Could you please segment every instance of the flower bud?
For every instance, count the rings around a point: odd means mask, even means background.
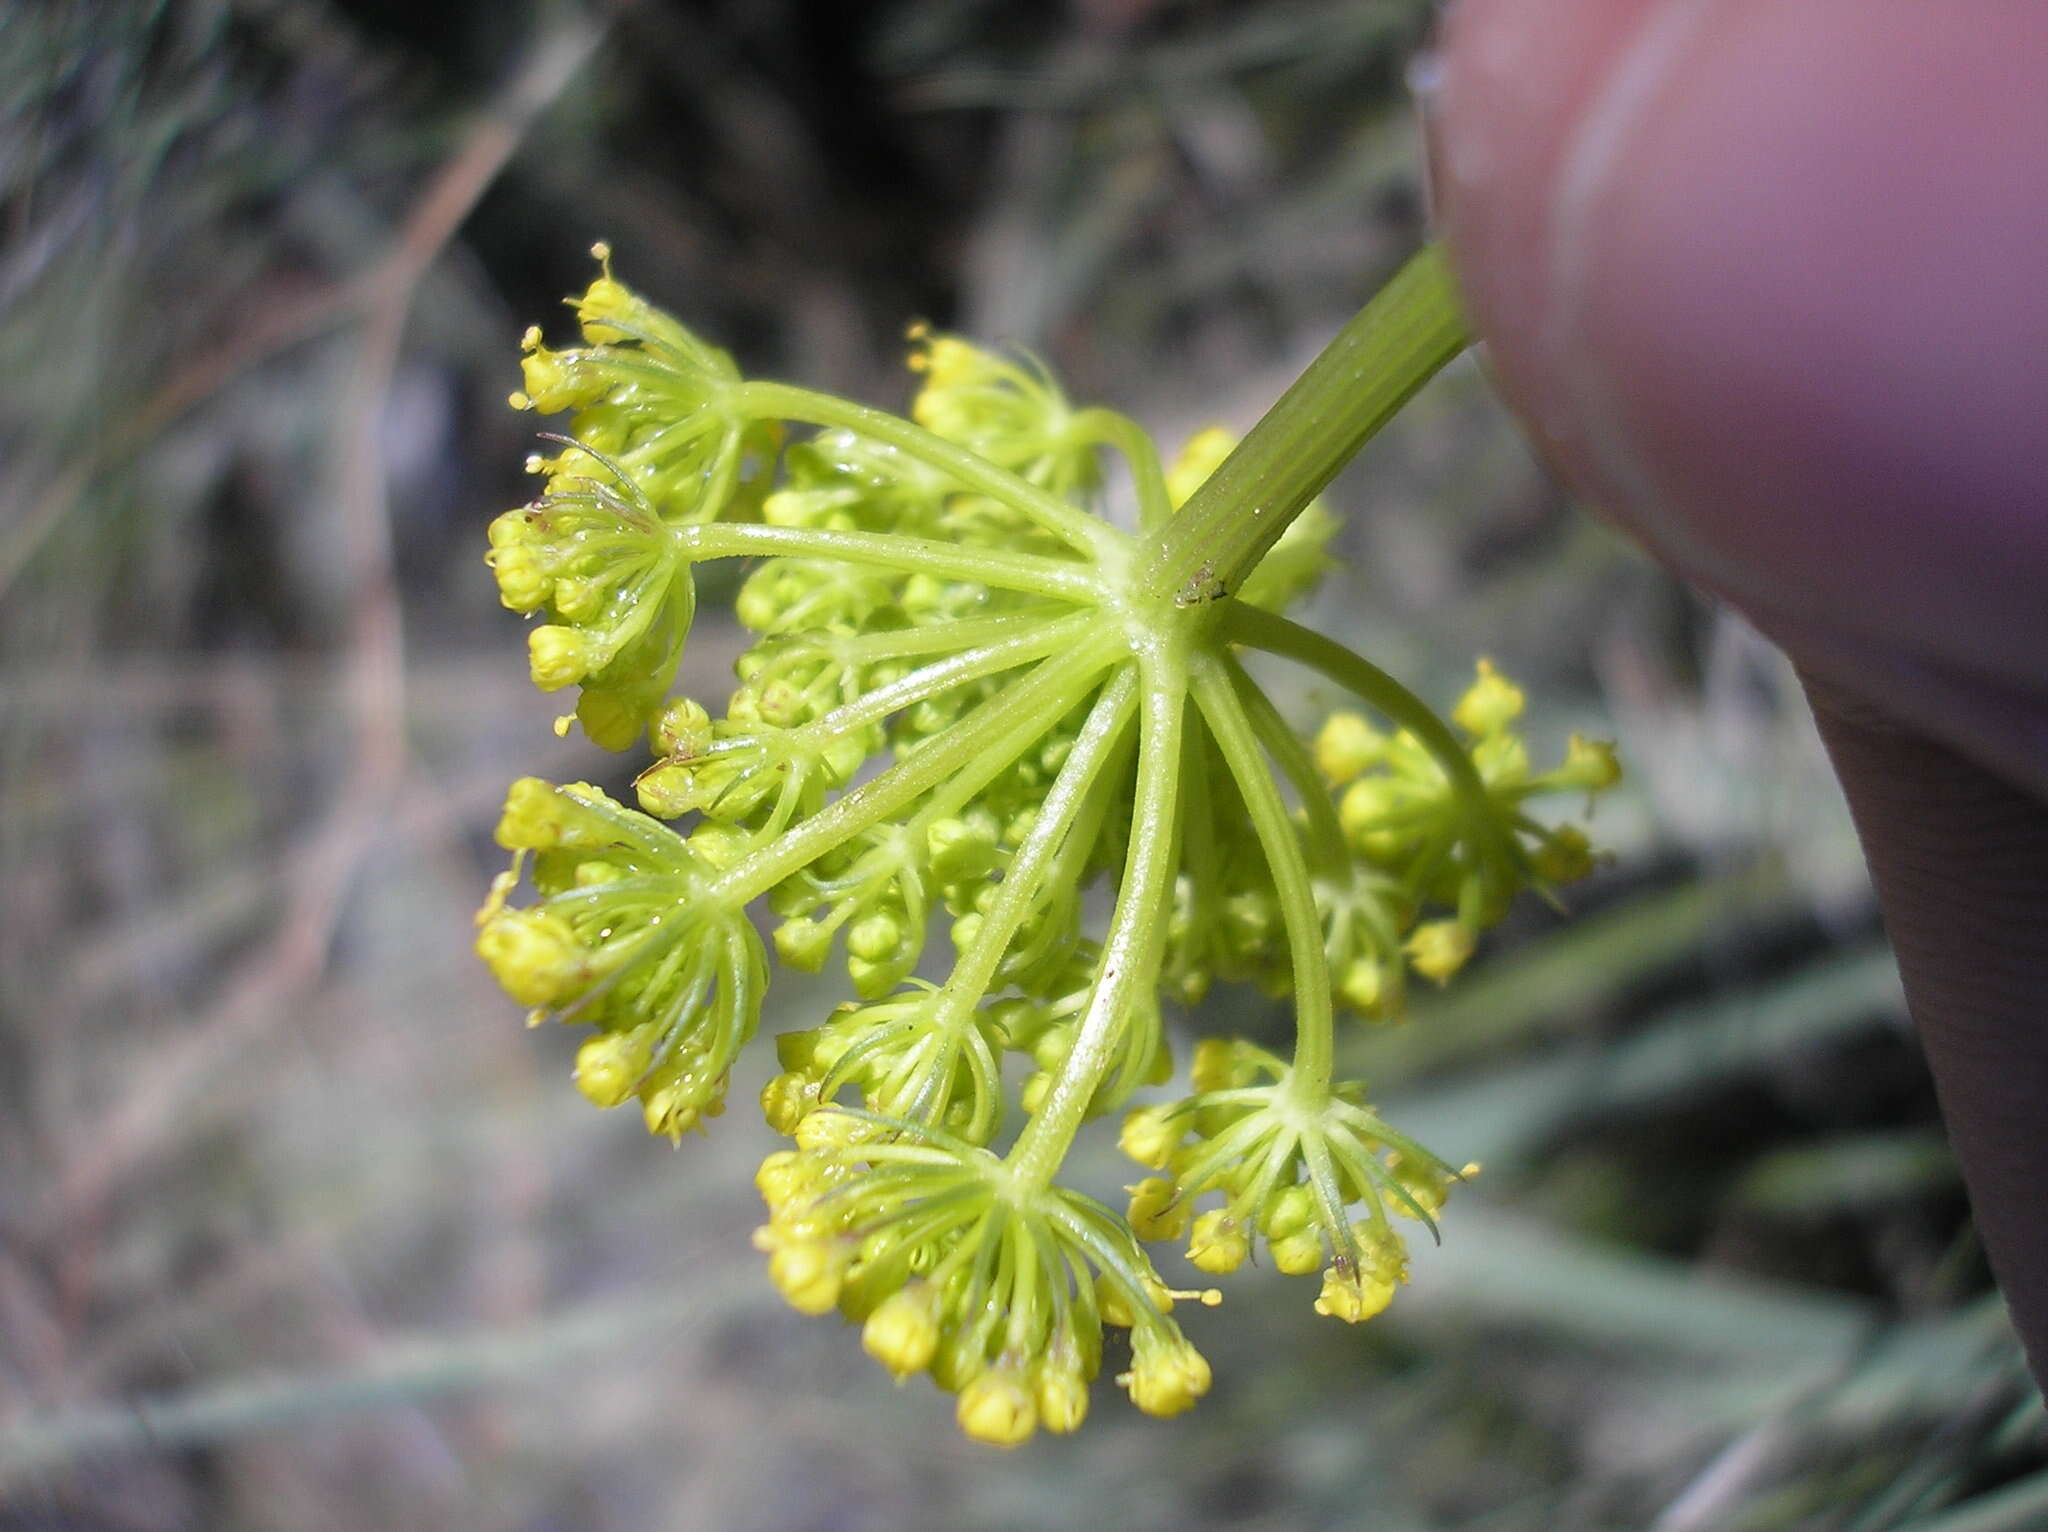
[[[1279,1238],[1269,1239],[1268,1250],[1275,1268],[1285,1275],[1304,1277],[1323,1263],[1325,1256],[1324,1244],[1319,1234],[1310,1227]]]
[[[1366,954],[1355,958],[1343,966],[1337,977],[1337,991],[1343,1001],[1364,1016],[1378,1016],[1383,1014],[1383,1003],[1389,998],[1386,967],[1376,955]]]
[[[565,919],[547,910],[523,909],[497,913],[480,930],[475,949],[507,994],[516,1002],[531,1007],[550,1007],[570,998],[588,978],[587,956]]]
[[[1184,1135],[1184,1127],[1167,1107],[1140,1107],[1130,1112],[1126,1117],[1119,1136],[1119,1145],[1124,1153],[1139,1164],[1155,1169],[1163,1169],[1168,1166]]]
[[[1221,426],[1210,426],[1198,432],[1185,443],[1168,469],[1166,476],[1169,501],[1176,508],[1183,504],[1213,473],[1234,448],[1236,439],[1233,433]]]
[[[1170,1339],[1153,1339],[1151,1331],[1139,1331],[1134,1338],[1135,1352],[1132,1369],[1117,1380],[1128,1389],[1133,1404],[1144,1413],[1164,1419],[1184,1412],[1209,1390],[1212,1374],[1207,1360],[1188,1342],[1177,1334]]]
[[[1242,1088],[1251,1083],[1255,1076],[1254,1066],[1245,1049],[1235,1039],[1207,1038],[1197,1042],[1190,1063],[1191,1086],[1196,1093]]]
[[[510,787],[495,833],[496,842],[507,850],[545,850],[554,848],[562,840],[567,806],[555,786],[539,778],[527,777],[515,781]]]
[[[1462,728],[1476,737],[1484,738],[1501,732],[1524,710],[1525,698],[1521,689],[1497,671],[1490,661],[1482,659],[1477,662],[1477,679],[1456,704],[1452,713],[1453,720]]]
[[[1590,874],[1596,863],[1589,838],[1575,825],[1564,825],[1550,831],[1535,849],[1531,857],[1532,872],[1542,882],[1557,885],[1573,882]]]
[[[795,1073],[782,1073],[771,1078],[763,1088],[760,1099],[765,1121],[772,1130],[784,1136],[793,1135],[807,1113],[819,1103],[817,1083]]]
[[[1260,1220],[1261,1231],[1271,1240],[1284,1238],[1312,1227],[1316,1216],[1315,1200],[1309,1186],[1297,1183],[1275,1189],[1267,1198]]]
[[[796,1197],[809,1195],[817,1184],[815,1167],[795,1150],[780,1150],[768,1155],[756,1172],[755,1183],[771,1211],[780,1209]]]
[[[606,750],[623,751],[631,747],[640,735],[645,722],[642,712],[630,695],[606,690],[590,684],[587,679],[578,700],[574,717],[591,741]]]
[[[1360,1270],[1344,1273],[1333,1265],[1325,1270],[1322,1290],[1314,1305],[1316,1313],[1355,1324],[1363,1322],[1384,1311],[1391,1301],[1396,1284],[1392,1277],[1377,1271]]]
[[[573,354],[553,351],[541,346],[539,327],[530,327],[521,342],[527,348],[521,362],[523,390],[510,398],[515,407],[550,414],[581,407],[602,398],[607,386],[596,370],[579,365]]]
[[[530,546],[515,544],[492,549],[485,557],[499,588],[502,604],[511,610],[524,613],[534,612],[548,602],[555,583],[550,569],[537,550]]]
[[[1187,1226],[1190,1214],[1188,1204],[1179,1198],[1177,1187],[1171,1180],[1161,1177],[1150,1177],[1127,1189],[1131,1195],[1127,1218],[1139,1240],[1150,1241],[1178,1239]]]
[[[769,1262],[769,1278],[791,1306],[805,1315],[823,1315],[836,1305],[842,1284],[844,1263],[834,1247],[827,1241],[777,1238],[774,1243]]]
[[[704,707],[692,699],[681,697],[668,701],[658,712],[650,730],[650,747],[662,756],[689,757],[703,754],[710,748],[713,738],[712,720]]]
[[[1463,966],[1474,950],[1476,939],[1471,928],[1458,920],[1438,920],[1420,925],[1411,934],[1404,948],[1416,973],[1443,985]]]
[[[1580,787],[1592,793],[1613,787],[1621,780],[1622,770],[1614,744],[1610,741],[1592,740],[1573,733],[1568,742],[1565,760],[1551,775],[1551,780],[1561,786]]]
[[[672,760],[657,762],[642,772],[634,781],[636,797],[642,811],[660,819],[677,819],[700,807],[701,793],[696,766]]]
[[[1425,1219],[1433,1219],[1441,1213],[1447,1199],[1452,1177],[1435,1165],[1425,1162],[1412,1162],[1398,1152],[1390,1152],[1385,1162],[1397,1185],[1408,1195]],[[1392,1211],[1412,1215],[1414,1210],[1404,1205],[1398,1198],[1390,1199]]]
[[[635,1094],[649,1065],[660,1029],[657,1023],[647,1023],[624,1032],[601,1032],[582,1043],[575,1060],[574,1081],[581,1093],[594,1104],[604,1109],[618,1106]]]
[[[602,665],[604,658],[601,648],[586,634],[570,627],[548,624],[532,629],[528,641],[531,676],[535,686],[544,691],[555,691],[577,682]]]
[[[1028,1075],[1019,1092],[1019,1108],[1026,1116],[1035,1115],[1042,1105],[1051,1088],[1053,1077],[1051,1073],[1039,1069]]]
[[[867,1135],[867,1126],[862,1120],[843,1111],[817,1110],[804,1115],[793,1135],[800,1149],[812,1151],[843,1147],[862,1141]]]
[[[1040,1370],[1035,1391],[1039,1423],[1051,1434],[1067,1434],[1077,1430],[1085,1418],[1089,1401],[1087,1381],[1077,1367],[1057,1365],[1049,1360]]]
[[[1250,1241],[1242,1226],[1221,1209],[1204,1212],[1194,1220],[1187,1255],[1188,1260],[1199,1269],[1215,1274],[1225,1274],[1237,1270],[1250,1254]]]
[[[778,958],[784,965],[805,973],[820,972],[829,954],[834,938],[833,930],[810,918],[799,917],[780,923],[773,933],[773,941]]]
[[[1339,801],[1338,810],[1339,823],[1348,842],[1356,849],[1372,851],[1371,838],[1382,833],[1387,822],[1398,810],[1400,790],[1393,780],[1383,775],[1360,777],[1350,784]]]
[[[1331,715],[1324,723],[1313,744],[1313,756],[1317,767],[1333,787],[1346,785],[1385,757],[1386,737],[1358,713],[1340,712]]]
[[[956,1414],[962,1430],[971,1439],[987,1444],[1006,1448],[1020,1445],[1034,1433],[1038,1421],[1035,1397],[1013,1368],[998,1365],[974,1377],[960,1392]]]
[[[902,925],[895,915],[886,910],[875,910],[852,923],[847,932],[847,949],[850,955],[869,963],[880,963],[898,955],[903,935]]]
[[[882,1301],[869,1315],[862,1330],[862,1347],[900,1380],[929,1366],[939,1343],[942,1296],[939,1290],[923,1282],[913,1282]]]

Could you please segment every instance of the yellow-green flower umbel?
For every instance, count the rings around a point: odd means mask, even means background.
[[[919,329],[911,360],[921,382],[908,419],[799,388],[756,380],[617,280],[606,266],[575,307],[581,335],[558,350],[530,331],[515,405],[569,418],[534,468],[543,493],[492,523],[489,560],[506,606],[534,617],[528,663],[542,689],[580,689],[574,719],[602,746],[652,745],[630,809],[586,784],[515,783],[497,833],[514,858],[479,917],[478,953],[531,1016],[586,1025],[574,1082],[601,1107],[638,1101],[650,1130],[673,1139],[721,1109],[734,1059],[759,1024],[769,965],[844,972],[848,1001],[780,1036],[763,1113],[796,1143],[761,1166],[769,1277],[795,1308],[858,1323],[864,1349],[898,1379],[922,1372],[952,1394],[966,1435],[1005,1447],[1083,1422],[1108,1323],[1130,1327],[1130,1367],[1117,1378],[1139,1410],[1172,1416],[1209,1390],[1210,1366],[1170,1317],[1170,1293],[1141,1242],[1181,1240],[1198,1270],[1225,1275],[1263,1251],[1283,1273],[1324,1275],[1316,1310],[1353,1323],[1381,1310],[1407,1275],[1397,1216],[1433,1224],[1459,1172],[1389,1126],[1331,1070],[1338,1006],[1372,1021],[1399,1017],[1408,976],[1448,982],[1519,889],[1567,883],[1597,861],[1583,832],[1530,817],[1537,796],[1603,792],[1619,775],[1611,747],[1575,738],[1557,767],[1536,771],[1518,729],[1524,693],[1486,661],[1446,722],[1380,668],[1285,616],[1330,567],[1321,485],[1465,340],[1439,257],[1418,256],[1242,443],[1205,430],[1169,466],[1128,416],[1070,402],[1043,367]],[[1124,1215],[1056,1184],[1078,1130],[1173,1075],[1161,1004],[1193,1004],[1219,980],[1291,997],[1297,1029],[1291,1058],[1222,1038],[1193,1051],[1190,1094],[1125,1116],[1122,1144],[1146,1169]],[[696,606],[697,564],[751,560],[735,609],[751,638],[724,709],[671,693]],[[1252,680],[1243,650],[1290,658],[1358,701],[1304,734]],[[1110,520],[1106,484],[1131,485],[1128,517]]]

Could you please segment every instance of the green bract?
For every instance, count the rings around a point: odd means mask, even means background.
[[[1137,1241],[1186,1237],[1195,1266],[1226,1273],[1263,1241],[1281,1271],[1325,1273],[1319,1311],[1355,1321],[1380,1310],[1406,1272],[1391,1214],[1433,1221],[1457,1172],[1386,1125],[1331,1069],[1337,1007],[1374,1021],[1398,1017],[1408,975],[1445,982],[1520,888],[1560,885],[1593,865],[1585,835],[1530,818],[1531,797],[1600,792],[1619,776],[1610,747],[1577,739],[1555,768],[1533,771],[1517,728],[1523,694],[1484,662],[1447,723],[1380,669],[1284,615],[1325,571],[1332,520],[1312,496],[1353,450],[1464,341],[1440,262],[1425,252],[1353,324],[1241,446],[1204,431],[1169,469],[1127,416],[1069,403],[1044,371],[947,336],[914,335],[920,386],[908,420],[798,388],[754,380],[604,273],[577,303],[582,343],[552,351],[529,331],[520,406],[571,415],[538,499],[492,524],[490,560],[507,606],[541,617],[529,644],[537,684],[581,688],[575,718],[605,746],[652,742],[634,812],[586,785],[515,784],[498,835],[516,858],[480,917],[479,951],[515,1000],[595,1032],[577,1056],[578,1086],[601,1106],[639,1099],[651,1130],[673,1136],[719,1110],[733,1058],[758,1024],[767,966],[749,909],[765,902],[779,961],[807,972],[842,963],[854,999],[781,1039],[763,1110],[799,1147],[762,1167],[773,1278],[801,1310],[842,1309],[891,1372],[926,1371],[953,1393],[967,1434],[1001,1444],[1080,1423],[1107,1322],[1133,1326],[1130,1398],[1155,1415],[1184,1410],[1208,1387],[1209,1369],[1168,1316],[1174,1298]],[[1187,1099],[1130,1113],[1123,1147],[1151,1170],[1122,1216],[1054,1184],[1078,1128],[1173,1075],[1160,1004],[1196,1002],[1215,980],[1255,983],[1295,1005],[1293,1059],[1219,1039],[1195,1049]],[[755,635],[724,713],[671,693],[695,606],[696,564],[751,559],[735,615]],[[1242,666],[1246,648],[1297,660],[1366,704],[1299,735]],[[1104,451],[1118,453],[1136,494],[1128,528],[1101,516]],[[508,903],[530,854],[534,902]],[[1094,887],[1110,891],[1106,925],[1090,928]]]

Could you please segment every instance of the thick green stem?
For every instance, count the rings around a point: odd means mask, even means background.
[[[1199,607],[1233,593],[1291,522],[1380,427],[1432,376],[1463,349],[1469,340],[1445,259],[1433,245],[1412,258],[1344,328],[1138,557],[1135,566],[1140,599]]]
[[[1150,1001],[1145,991],[1156,987],[1174,879],[1178,783],[1188,678],[1183,657],[1173,654],[1140,659],[1142,707],[1133,823],[1124,871],[1100,958],[1097,977],[1073,1044],[1040,1106],[1007,1158],[1016,1184],[1035,1192],[1049,1187],[1099,1087],[1114,1064],[1134,1006]]]
[[[1282,799],[1255,732],[1223,666],[1212,661],[1195,670],[1194,697],[1235,781],[1271,871],[1290,948],[1296,1020],[1296,1041],[1288,1089],[1299,1105],[1317,1111],[1328,1099],[1334,1048],[1334,1012],[1329,969],[1309,872],[1300,837]]]
[[[977,548],[892,533],[855,532],[741,523],[678,523],[669,532],[682,556],[692,562],[729,557],[775,556],[835,561],[967,581],[1082,604],[1097,604],[1103,595],[1099,579],[1087,565],[1023,553]]]
[[[908,456],[946,473],[964,487],[1011,506],[1081,552],[1097,556],[1116,533],[1105,523],[972,452],[898,416],[794,386],[767,382],[747,382],[732,390],[729,406],[747,415],[849,430],[864,438],[897,447]]]

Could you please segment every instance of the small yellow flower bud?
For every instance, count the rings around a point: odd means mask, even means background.
[[[1325,1256],[1323,1241],[1313,1229],[1303,1229],[1282,1237],[1269,1239],[1268,1249],[1275,1268],[1285,1275],[1302,1276],[1314,1271],[1323,1263]]]
[[[713,737],[712,721],[708,712],[702,705],[689,698],[676,698],[665,704],[658,713],[650,729],[650,746],[657,754],[674,757],[692,757],[703,753],[710,748]]]
[[[1209,1210],[1194,1219],[1187,1255],[1188,1260],[1199,1269],[1218,1275],[1236,1271],[1250,1255],[1250,1241],[1242,1226],[1223,1210]]]
[[[833,930],[806,916],[783,921],[773,932],[773,940],[778,958],[785,966],[806,973],[820,972],[829,954],[834,938]]]
[[[1106,1324],[1127,1328],[1135,1325],[1135,1315],[1128,1296],[1121,1285],[1105,1277],[1098,1277],[1096,1284],[1097,1307],[1102,1321]]]
[[[1086,1417],[1089,1401],[1087,1381],[1077,1369],[1061,1367],[1048,1362],[1039,1373],[1036,1390],[1036,1402],[1040,1424],[1051,1434],[1067,1434],[1077,1430]]]
[[[1280,1239],[1313,1227],[1316,1212],[1314,1196],[1309,1187],[1302,1184],[1293,1184],[1275,1189],[1267,1198],[1260,1220],[1261,1231],[1270,1239]]]
[[[706,1080],[700,1055],[681,1051],[655,1067],[639,1089],[647,1131],[678,1144],[683,1133],[697,1126],[702,1118],[720,1116],[728,1077],[725,1073]]]
[[[633,783],[638,804],[643,812],[661,819],[677,819],[701,806],[697,767],[674,761],[659,761],[640,773]]]
[[[884,962],[898,955],[903,933],[901,924],[894,915],[885,910],[877,910],[853,922],[847,933],[847,949],[850,955],[871,964]]]
[[[500,592],[502,604],[512,610],[524,613],[536,611],[549,600],[555,583],[538,553],[531,546],[514,545],[494,548],[486,555],[486,563],[491,568]]]
[[[1524,710],[1525,698],[1521,689],[1497,671],[1490,661],[1481,658],[1477,665],[1477,679],[1455,705],[1452,716],[1456,723],[1472,735],[1482,738],[1500,733]]]
[[[1527,781],[1529,774],[1529,756],[1526,742],[1519,734],[1503,732],[1480,739],[1473,747],[1471,752],[1474,765],[1484,782],[1498,786],[1517,786]]]
[[[1244,1051],[1234,1040],[1223,1038],[1205,1038],[1197,1043],[1190,1062],[1190,1084],[1196,1093],[1239,1088],[1251,1083],[1255,1073]]]
[[[1134,1405],[1145,1413],[1162,1419],[1183,1413],[1208,1391],[1213,1376],[1205,1358],[1184,1338],[1148,1342],[1141,1331],[1131,1370],[1117,1379],[1128,1390]]]
[[[1405,949],[1416,972],[1440,985],[1446,983],[1466,962],[1474,950],[1476,939],[1472,929],[1459,921],[1447,919],[1424,923],[1411,933]]]
[[[1372,1017],[1381,1015],[1383,1003],[1388,997],[1387,968],[1376,955],[1362,955],[1345,964],[1338,976],[1337,990],[1341,998],[1362,1015]]]
[[[598,615],[604,606],[610,588],[603,582],[592,578],[566,576],[555,579],[553,599],[557,613],[571,622],[587,622]]]
[[[1386,738],[1361,715],[1353,712],[1341,712],[1330,715],[1314,740],[1313,754],[1316,765],[1333,787],[1346,785],[1385,757]]]
[[[1535,850],[1531,858],[1532,869],[1538,880],[1555,885],[1573,882],[1590,874],[1596,864],[1589,839],[1577,826],[1565,825],[1552,830]]]
[[[604,657],[600,646],[594,643],[587,634],[569,627],[547,624],[532,629],[528,640],[530,668],[533,683],[542,691],[554,691],[580,681],[593,670],[601,667]]]
[[[1039,1110],[1051,1088],[1053,1076],[1046,1070],[1036,1070],[1026,1077],[1019,1094],[1019,1108],[1026,1115],[1034,1115]]]
[[[1165,1178],[1152,1176],[1127,1189],[1131,1194],[1127,1218],[1139,1240],[1150,1241],[1178,1239],[1187,1226],[1190,1214],[1188,1203],[1179,1199],[1175,1183]]]
[[[516,406],[548,414],[581,407],[602,397],[606,387],[603,380],[561,352],[552,351],[540,345],[538,327],[531,327],[523,341],[529,347],[521,362],[525,405]]]
[[[792,1307],[807,1315],[821,1315],[834,1309],[842,1286],[843,1261],[832,1244],[822,1240],[778,1239],[774,1243],[769,1262],[769,1278]]]
[[[931,336],[926,334],[915,369],[926,375],[925,392],[955,389],[985,380],[989,370],[987,355],[969,342],[952,335]]]
[[[928,1367],[939,1343],[942,1296],[938,1289],[916,1281],[883,1300],[868,1317],[863,1326],[862,1347],[900,1380]]]
[[[842,785],[851,780],[874,749],[879,748],[877,743],[868,733],[850,733],[833,738],[824,746],[818,757],[819,767],[833,784]]]
[[[620,695],[585,683],[573,716],[591,741],[603,749],[621,751],[630,748],[639,736],[645,723],[644,714]],[[600,649],[593,662],[592,669],[600,668],[607,658]]]
[[[588,977],[586,955],[566,920],[544,909],[506,910],[491,918],[480,930],[475,949],[507,994],[518,1003],[532,1007],[553,1006],[570,997]]]
[[[573,304],[577,311],[585,339],[595,345],[613,344],[630,339],[641,339],[664,325],[673,323],[612,276],[609,267],[610,247],[601,242],[593,246],[592,253],[603,265],[602,273]]]
[[[971,911],[954,920],[950,932],[950,938],[956,951],[964,953],[973,946],[984,924],[984,916],[978,912]]]
[[[1410,1162],[1397,1152],[1387,1154],[1387,1166],[1395,1181],[1427,1218],[1434,1218],[1441,1213],[1448,1195],[1451,1178],[1431,1164]],[[1390,1211],[1406,1214],[1414,1213],[1397,1199],[1389,1199]]]
[[[688,836],[688,846],[714,871],[722,871],[737,863],[747,852],[751,844],[750,838],[744,831],[728,825],[704,822]]]
[[[1360,778],[1352,782],[1338,802],[1339,822],[1347,840],[1355,848],[1370,850],[1369,837],[1380,832],[1399,807],[1398,789],[1392,779],[1377,775]]]
[[[1396,1283],[1391,1277],[1375,1272],[1359,1271],[1343,1275],[1335,1266],[1325,1269],[1322,1290],[1314,1305],[1316,1313],[1354,1323],[1361,1323],[1384,1311],[1391,1301]]]
[[[955,817],[936,820],[927,830],[926,836],[932,869],[943,881],[951,883],[984,877],[995,865],[997,850],[993,827]]]
[[[1591,740],[1574,733],[1569,739],[1564,763],[1552,774],[1552,780],[1563,786],[1581,787],[1590,792],[1600,792],[1620,782],[1623,773],[1615,746],[1611,741]]]
[[[1034,1394],[1012,1368],[997,1366],[975,1376],[960,1392],[956,1415],[961,1428],[969,1438],[986,1444],[1005,1448],[1019,1446],[1034,1433],[1038,1421]]]
[[[846,1112],[827,1109],[808,1112],[797,1125],[793,1135],[800,1149],[813,1151],[847,1146],[859,1142],[867,1136],[866,1123]]]
[[[1236,445],[1236,436],[1224,427],[1210,426],[1198,432],[1185,443],[1167,471],[1166,477],[1169,501],[1177,510],[1211,476]]]
[[[538,513],[529,508],[523,507],[499,514],[487,525],[488,546],[493,550],[529,545],[535,539]]]
[[[1119,1145],[1124,1153],[1139,1164],[1155,1169],[1163,1169],[1168,1166],[1184,1135],[1184,1126],[1164,1107],[1140,1107],[1130,1112],[1126,1117],[1119,1136]]]
[[[660,1029],[658,1023],[648,1023],[628,1031],[599,1033],[581,1044],[576,1057],[574,1079],[580,1092],[597,1106],[608,1109],[618,1106],[635,1094],[647,1070]]]
[[[565,807],[557,788],[540,778],[526,777],[515,781],[510,787],[495,833],[496,843],[508,850],[548,850],[559,844],[562,835]]]
[[[781,1150],[768,1155],[756,1172],[755,1183],[770,1211],[780,1209],[796,1197],[810,1195],[817,1183],[815,1172],[803,1156],[793,1150]]]
[[[785,1136],[793,1135],[807,1113],[818,1104],[817,1084],[796,1073],[782,1073],[771,1078],[763,1088],[760,1099],[765,1121],[772,1130]]]

